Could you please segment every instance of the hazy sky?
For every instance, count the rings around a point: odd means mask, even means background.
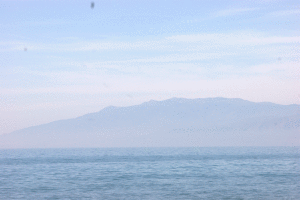
[[[300,0],[289,1],[263,0],[253,1],[147,0],[96,0],[94,8],[91,8],[91,1],[61,0],[54,1],[28,0],[0,0],[0,134],[7,133],[17,129],[61,119],[74,117],[91,112],[95,112],[109,105],[124,106],[137,104],[152,99],[159,100],[175,97],[197,98],[218,97],[240,98],[256,102],[267,101],[283,104],[300,104]]]

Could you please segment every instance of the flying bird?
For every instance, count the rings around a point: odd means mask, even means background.
[[[91,2],[91,7],[93,10],[94,6],[94,2]]]

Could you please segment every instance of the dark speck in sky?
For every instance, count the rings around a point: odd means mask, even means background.
[[[27,48],[25,46],[24,51],[27,51]]]
[[[91,2],[91,7],[93,10],[94,6],[94,2]]]

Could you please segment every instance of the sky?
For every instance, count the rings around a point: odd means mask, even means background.
[[[174,97],[191,98],[222,97],[243,99],[256,102],[270,102],[287,105],[300,103],[300,2],[296,0],[221,1],[171,0],[95,0],[93,9],[90,1],[84,0],[0,0],[0,134],[61,119],[73,118],[87,113],[96,112],[108,106],[129,106],[152,100],[162,100]]]

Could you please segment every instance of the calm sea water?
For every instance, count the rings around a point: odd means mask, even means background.
[[[300,147],[277,147],[271,148],[267,147],[235,148],[122,148],[100,149],[42,149],[20,150],[0,150],[0,199],[6,200],[11,199],[300,199]]]

